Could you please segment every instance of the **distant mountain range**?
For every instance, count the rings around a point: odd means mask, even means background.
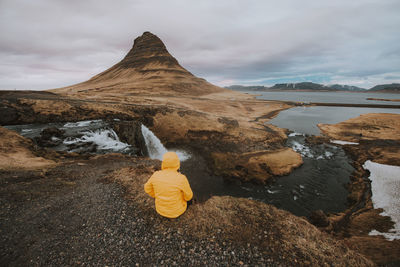
[[[374,92],[400,93],[400,84],[398,83],[387,84],[379,85],[373,87],[369,89],[362,88],[355,86],[335,84],[333,85],[324,85],[316,83],[310,82],[303,82],[299,83],[284,83],[276,84],[272,87],[258,86],[250,86],[234,85],[225,87],[232,90],[245,91],[262,91],[285,90],[299,90],[322,91],[341,91]]]
[[[231,85],[233,86],[224,87],[231,90],[242,91],[247,91],[245,90],[254,91],[262,91],[270,89],[268,88],[270,87],[260,86],[249,86],[235,85]]]

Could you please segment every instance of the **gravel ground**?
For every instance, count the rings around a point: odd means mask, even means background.
[[[0,261],[2,266],[66,266],[77,265],[100,266],[146,266],[150,265],[161,266],[187,265],[192,266],[217,266],[247,265],[274,266],[279,265],[280,260],[270,258],[257,248],[249,244],[237,244],[211,236],[203,240],[195,239],[172,230],[161,230],[155,225],[161,221],[157,214],[149,218],[124,197],[124,188],[114,183],[104,183],[101,178],[111,171],[134,164],[129,158],[110,159],[110,157],[87,161],[86,165],[74,163],[62,165],[46,173],[32,172],[0,172],[0,205]]]

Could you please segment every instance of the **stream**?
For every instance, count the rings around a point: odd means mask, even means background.
[[[305,136],[290,136],[286,144],[292,147],[303,156],[304,164],[288,175],[274,178],[265,185],[259,185],[251,183],[243,183],[239,181],[233,182],[226,181],[220,177],[214,176],[203,158],[199,154],[192,153],[190,158],[182,163],[181,170],[188,178],[198,200],[203,201],[214,195],[227,195],[255,199],[289,211],[298,216],[308,216],[312,211],[320,209],[326,212],[340,212],[346,209],[348,191],[346,190],[345,186],[349,181],[349,177],[353,169],[344,151],[339,147],[331,145],[325,145],[307,146],[305,143]]]
[[[326,212],[339,212],[346,209],[346,199],[348,193],[345,186],[353,169],[347,157],[341,148],[332,144],[314,145],[306,144],[304,135],[294,133],[290,134],[286,144],[302,155],[304,164],[286,176],[273,178],[267,185],[257,185],[252,183],[228,182],[222,178],[214,175],[202,156],[189,148],[165,148],[157,136],[142,124],[141,130],[150,158],[161,160],[164,153],[168,151],[173,151],[177,153],[181,161],[181,172],[187,176],[193,190],[198,201],[202,202],[215,195],[227,195],[255,199],[289,211],[298,216],[307,216],[314,210],[320,209]],[[97,153],[102,154],[112,152],[117,152],[132,155],[137,155],[138,149],[120,141],[118,136],[107,122],[100,120],[60,123],[16,125],[6,127],[38,142],[44,129],[51,128],[46,145],[49,149],[81,153]],[[57,134],[57,130],[62,132],[57,136],[49,136]]]

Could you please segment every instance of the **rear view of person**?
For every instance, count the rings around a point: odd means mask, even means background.
[[[168,152],[164,154],[162,164],[161,171],[156,171],[145,184],[144,187],[145,192],[155,199],[156,211],[162,216],[170,218],[177,218],[187,210],[187,201],[192,200],[193,194],[186,176],[178,172],[180,165],[179,158],[175,152]]]

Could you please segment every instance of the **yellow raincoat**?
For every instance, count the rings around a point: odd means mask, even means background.
[[[187,201],[192,200],[193,194],[186,176],[178,172],[180,165],[179,158],[175,152],[168,152],[163,155],[162,167],[162,171],[156,171],[145,184],[144,187],[145,192],[155,199],[156,211],[162,216],[170,218],[176,218],[185,212],[187,205]]]

